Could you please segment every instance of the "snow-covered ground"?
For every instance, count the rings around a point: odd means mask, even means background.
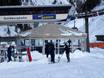
[[[69,63],[68,64],[65,55],[65,53],[61,58],[61,59],[59,63],[51,64],[49,64],[49,60],[46,57],[46,56],[39,53],[35,51],[32,52],[32,56],[33,60],[32,62],[28,62],[28,60],[27,56],[24,56],[23,59],[24,62],[11,62],[7,63],[6,61],[2,63],[0,63],[0,78],[104,78],[104,49],[94,48],[95,49],[91,49],[91,53],[83,52],[77,50],[73,53],[71,53],[71,62]],[[104,31],[104,27],[103,26],[104,24],[103,19],[104,21],[104,16],[98,16],[96,17],[90,18],[89,22],[90,40],[91,42],[95,42],[96,40],[95,35],[103,35]],[[84,19],[76,19],[76,21],[75,26],[78,27],[79,30],[84,31],[85,31],[84,26]],[[7,31],[8,33],[7,27],[8,26],[0,26],[0,36],[8,36]],[[55,0],[37,0],[40,1],[36,4],[39,5],[48,4],[52,5],[50,4]],[[70,28],[74,26],[74,22],[72,21],[65,25],[69,27],[71,27]],[[11,33],[12,36],[18,34],[13,30],[15,29],[11,27],[10,29]],[[102,3],[100,7],[95,8],[95,10],[98,9],[103,8],[104,3]],[[55,60],[57,63],[58,56],[56,56]],[[66,3],[65,0],[60,0],[64,3]]]
[[[32,52],[33,61],[31,62],[8,62],[10,63],[5,62],[0,64],[0,78],[104,78],[104,51],[103,49],[95,48],[93,49],[91,49],[91,53],[90,54],[85,52],[80,52],[82,51],[77,50],[73,53],[71,53],[71,62],[69,63],[66,62],[66,58],[65,55],[63,55],[59,63],[52,64],[48,64],[48,62],[47,58],[43,55],[36,52],[37,51]],[[57,62],[57,58],[56,56],[56,60]]]

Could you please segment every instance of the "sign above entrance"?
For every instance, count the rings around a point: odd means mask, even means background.
[[[36,20],[41,19],[45,19],[43,20],[48,19],[56,19],[56,14],[37,14],[33,15],[33,20],[35,20],[38,19]]]
[[[42,5],[44,6],[4,6],[0,7],[0,24],[3,23],[25,23],[40,22],[55,22],[66,21],[69,11],[71,7],[71,5],[50,5],[46,6]]]
[[[8,16],[0,16],[0,21],[15,21],[22,20],[20,21],[25,20],[32,20],[32,15],[10,15]]]
[[[0,23],[3,22],[25,22],[23,21],[27,22],[25,21],[34,22],[38,22],[36,21],[41,22],[46,22],[55,21],[59,21],[67,19],[68,14],[35,14],[33,15],[12,15],[4,16],[0,16]]]

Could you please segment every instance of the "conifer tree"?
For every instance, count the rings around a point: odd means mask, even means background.
[[[85,10],[90,11],[99,4],[100,4],[101,0],[87,0],[86,2],[78,7],[77,6],[77,11],[80,12],[84,12],[87,11]]]

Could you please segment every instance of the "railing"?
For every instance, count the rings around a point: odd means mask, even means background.
[[[104,42],[92,42],[94,43],[90,43],[89,46],[92,48],[98,47],[99,48],[104,48]]]

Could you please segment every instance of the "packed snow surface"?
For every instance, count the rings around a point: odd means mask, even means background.
[[[5,62],[0,64],[0,78],[104,78],[104,51],[103,49],[96,48],[92,49],[91,48],[91,53],[84,52],[77,50],[73,53],[71,53],[71,59],[70,63],[67,63],[67,61],[64,53],[59,63],[51,64],[49,64],[49,60],[45,57],[47,56],[41,54],[36,51],[32,52],[32,56],[33,60],[32,62],[28,62],[26,57],[22,58],[24,59],[24,62],[8,62],[10,63]],[[56,56],[56,63],[57,61],[57,54]]]

